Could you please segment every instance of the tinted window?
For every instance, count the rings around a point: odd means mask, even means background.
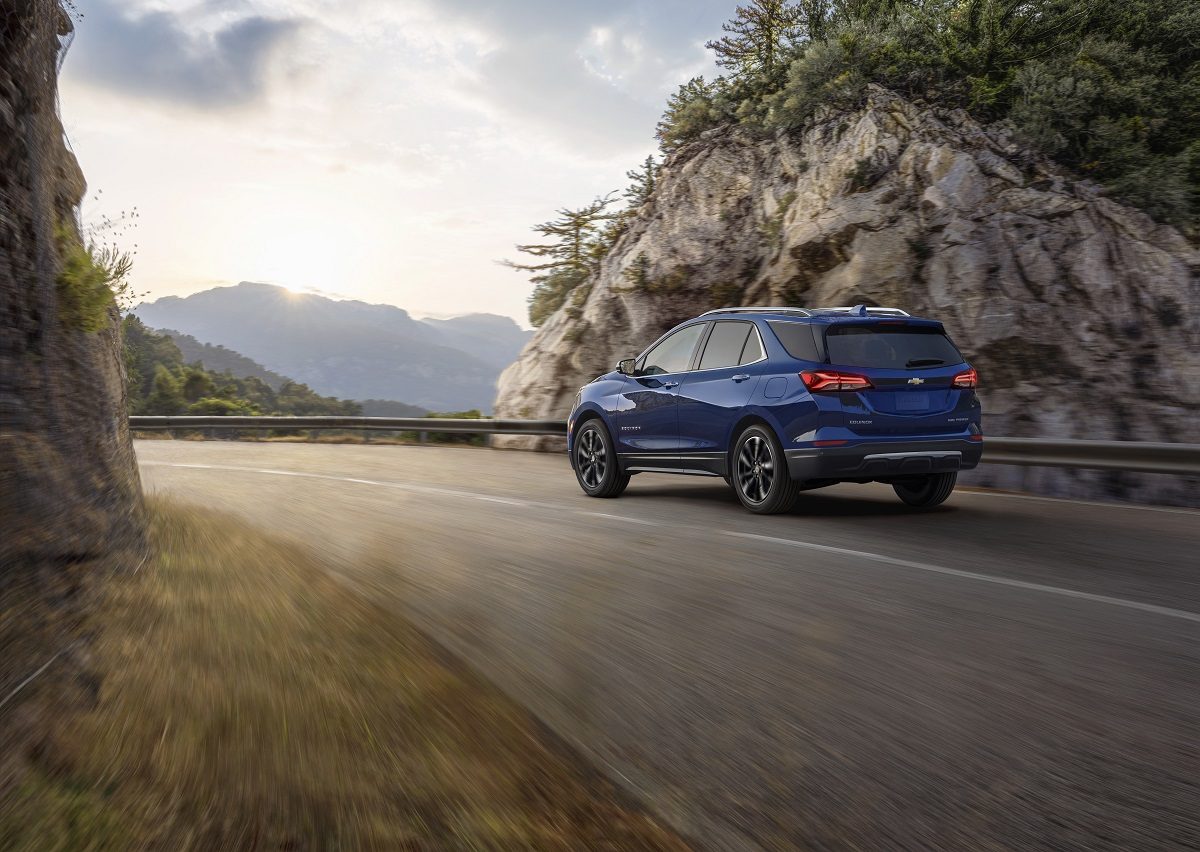
[[[722,321],[715,324],[707,342],[698,369],[708,369],[735,366],[739,364],[748,335],[752,328],[752,323]]]
[[[802,360],[819,362],[824,360],[818,351],[813,327],[807,323],[776,321],[769,321],[769,325],[788,353],[794,358]]]
[[[748,364],[759,360],[765,356],[762,345],[761,339],[756,330],[752,330],[747,339],[743,349],[739,364]]]
[[[675,332],[662,341],[645,356],[641,369],[642,375],[651,375],[680,372],[688,369],[695,347],[707,324],[697,323]]]
[[[826,331],[826,340],[830,363],[835,365],[898,369],[916,369],[958,364],[963,361],[962,356],[939,328],[915,326],[905,328],[887,325],[834,326]]]

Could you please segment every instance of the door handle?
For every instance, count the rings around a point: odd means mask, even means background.
[[[677,381],[668,380],[663,382],[663,387],[668,389],[676,387],[679,385],[679,382]]]
[[[749,374],[738,374],[733,376],[732,375],[732,380],[739,383],[748,379],[751,377]]]

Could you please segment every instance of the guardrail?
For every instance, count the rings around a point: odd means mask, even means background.
[[[286,417],[272,416],[131,416],[130,427],[135,430],[240,429],[350,430],[405,431],[451,433],[550,435],[566,435],[566,425],[564,421],[505,420],[499,419],[403,418],[336,416]]]
[[[989,437],[984,440],[983,463],[1061,467],[1200,476],[1200,444],[1177,444],[1024,438]],[[281,429],[311,430],[406,431],[422,433],[456,433],[563,436],[566,432],[566,422],[555,420],[530,420],[366,417],[334,416],[301,417],[237,416],[132,416],[129,427],[136,430],[258,430]]]

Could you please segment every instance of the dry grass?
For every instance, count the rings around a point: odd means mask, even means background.
[[[683,844],[634,807],[511,701],[442,652],[400,618],[355,596],[303,553],[230,518],[160,501],[152,504],[152,538],[158,555],[139,574],[112,580],[102,611],[93,664],[103,678],[98,707],[54,736],[0,815],[0,847],[11,849],[327,850],[339,849],[680,849]]]

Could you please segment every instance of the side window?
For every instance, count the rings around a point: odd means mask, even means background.
[[[752,327],[743,348],[739,364],[749,364],[759,360],[765,357],[765,353],[760,336],[756,329]]]
[[[769,325],[790,356],[797,359],[813,362],[823,362],[823,358],[819,353],[813,327],[807,323],[788,321],[767,321]]]
[[[680,372],[688,369],[695,347],[708,323],[696,323],[673,333],[662,341],[644,356],[640,371],[644,375],[654,375]]]
[[[741,356],[750,333],[753,329],[753,324],[748,322],[718,321],[714,326],[706,345],[698,367],[700,370],[735,366],[741,363]]]

